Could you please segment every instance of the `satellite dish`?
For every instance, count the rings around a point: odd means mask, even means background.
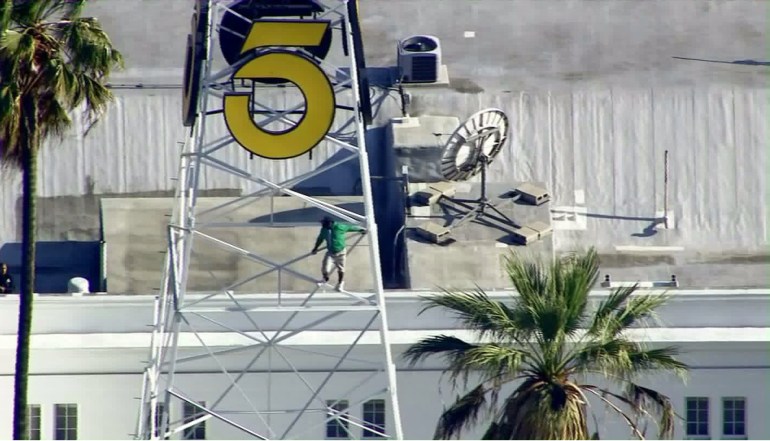
[[[490,164],[503,148],[508,137],[509,124],[507,116],[502,110],[491,108],[477,112],[470,117],[454,131],[445,146],[441,162],[441,170],[444,177],[450,181],[466,181],[484,170]]]
[[[449,181],[465,181],[481,173],[481,187],[480,196],[475,199],[466,199],[454,197],[454,190],[451,196],[440,190],[440,195],[436,201],[440,204],[462,213],[451,225],[445,226],[436,225],[430,222],[420,229],[432,242],[441,243],[451,239],[451,232],[473,221],[494,221],[500,224],[517,228],[519,224],[500,210],[502,206],[516,201],[521,197],[510,192],[490,200],[487,196],[487,168],[503,148],[508,137],[509,123],[504,111],[492,108],[477,112],[470,117],[453,132],[446,144],[442,154],[441,165],[442,175]]]

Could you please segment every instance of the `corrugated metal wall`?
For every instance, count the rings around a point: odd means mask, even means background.
[[[589,90],[566,93],[520,93],[467,95],[458,93],[414,92],[413,113],[451,114],[464,118],[483,107],[499,107],[508,114],[512,124],[511,145],[490,168],[490,181],[542,180],[550,185],[555,205],[575,205],[575,191],[583,191],[587,210],[600,224],[584,233],[583,240],[601,245],[607,228],[624,230],[624,218],[649,218],[663,209],[663,151],[670,150],[669,208],[675,211],[676,241],[698,248],[759,249],[767,245],[767,151],[770,129],[768,90],[731,87],[694,88]],[[176,93],[120,92],[108,115],[86,136],[73,134],[62,141],[50,141],[40,160],[40,196],[45,198],[88,194],[153,192],[173,189],[180,146],[186,135],[178,120],[180,100]],[[318,166],[333,155],[337,149],[315,149],[312,161],[306,156],[287,161],[250,160],[246,152],[234,144],[222,150],[219,157],[278,181]],[[3,176],[0,236],[4,242],[18,240],[19,177]],[[218,171],[206,170],[202,182],[205,189],[241,188],[243,181]],[[358,174],[353,163],[346,171],[323,180],[336,193],[350,193]],[[396,115],[396,100],[386,100],[386,108],[380,113],[379,122]],[[224,127],[218,123],[210,132],[212,139],[225,134]]]

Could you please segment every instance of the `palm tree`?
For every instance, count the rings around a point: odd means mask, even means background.
[[[37,157],[44,140],[53,135],[60,135],[71,125],[70,112],[82,109],[87,124],[92,124],[113,98],[104,83],[112,68],[122,66],[122,58],[96,19],[80,16],[86,0],[0,0],[0,161],[6,167],[20,168],[22,172],[22,223],[23,227],[22,248],[22,264],[14,402],[14,439],[21,439],[26,436],[26,401],[33,291],[35,284],[35,253],[37,170]]]
[[[637,286],[616,289],[594,309],[587,296],[597,280],[599,259],[594,249],[548,264],[523,260],[516,256],[506,257],[506,270],[518,294],[508,302],[494,301],[480,288],[470,292],[445,292],[427,298],[428,304],[423,310],[439,307],[449,309],[475,336],[478,343],[470,343],[454,336],[442,335],[428,337],[411,346],[404,355],[412,366],[432,355],[442,355],[449,365],[445,371],[455,388],[461,385],[466,389],[472,375],[479,379],[477,384],[442,413],[435,432],[435,439],[450,439],[477,423],[482,415],[491,416],[492,420],[483,439],[588,439],[588,397],[604,404],[628,424],[633,435],[642,439],[641,421],[650,419],[659,425],[659,438],[672,437],[675,414],[670,400],[663,394],[637,384],[640,374],[663,370],[684,377],[688,366],[674,358],[678,352],[675,347],[649,349],[629,338],[625,332],[631,327],[644,324],[667,299],[666,294],[634,295]],[[498,407],[500,393],[505,384],[515,388]],[[589,382],[592,378],[607,381],[611,388]]]

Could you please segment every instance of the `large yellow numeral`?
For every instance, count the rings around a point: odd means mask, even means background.
[[[282,132],[269,132],[256,125],[251,117],[250,93],[227,93],[224,98],[224,116],[229,131],[240,145],[256,155],[271,159],[288,159],[308,152],[320,142],[331,128],[335,111],[335,97],[332,85],[323,70],[315,63],[298,53],[286,51],[271,51],[246,63],[233,74],[234,79],[282,78],[295,84],[305,97],[305,113],[299,122],[292,128]],[[254,22],[244,43],[241,53],[260,47],[275,46],[294,47],[319,45],[330,22],[324,21],[265,21]]]

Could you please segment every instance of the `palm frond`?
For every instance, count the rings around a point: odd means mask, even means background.
[[[39,114],[38,118],[41,123],[41,134],[45,137],[50,135],[57,136],[62,136],[71,124],[71,120],[66,110],[59,101],[54,93],[49,93],[40,98],[38,110]]]
[[[526,308],[538,332],[546,342],[561,342],[565,336],[574,336],[581,328],[585,319],[588,295],[598,276],[598,260],[596,252],[592,249],[581,255],[568,256],[567,258],[554,261],[548,266],[538,261],[526,261],[516,255],[506,256],[506,268],[514,286],[519,293],[522,305]]]
[[[447,409],[445,409],[440,418],[434,434],[434,439],[449,439],[456,436],[459,438],[461,431],[465,428],[475,424],[478,420],[479,415],[486,403],[486,394],[488,391],[483,384],[480,384],[462,397],[458,397],[454,404]]]
[[[40,2],[19,0],[13,0],[6,3],[12,3],[11,8],[10,21],[22,26],[29,26],[34,24],[36,20],[37,10],[39,10]]]
[[[545,298],[548,294],[548,269],[541,261],[529,261],[516,254],[505,256],[505,269],[515,289],[519,295],[521,302],[528,307],[536,307],[544,302]]]
[[[593,341],[586,343],[574,352],[570,361],[572,371],[576,373],[585,373],[590,371],[599,372],[603,375],[616,377],[624,379],[637,372],[638,367],[633,365],[631,355],[642,351],[637,343],[621,338],[615,338],[610,340],[600,341]]]
[[[640,371],[649,371],[654,370],[672,373],[681,379],[686,379],[689,369],[688,365],[676,359],[675,356],[679,355],[679,348],[672,346],[667,347],[641,350],[629,353],[629,358],[633,366]]]
[[[57,18],[63,20],[71,20],[80,16],[85,5],[85,0],[47,0],[46,4],[43,9],[41,15],[41,20],[44,19],[49,20]]]
[[[461,379],[463,384],[467,384],[468,377],[472,372],[481,373],[483,379],[508,378],[518,375],[522,368],[522,361],[528,356],[526,352],[488,342],[469,349],[458,355],[451,360],[446,371],[454,386]]]
[[[61,31],[66,42],[65,50],[74,69],[98,80],[108,76],[114,67],[122,67],[123,63],[122,55],[114,49],[109,37],[95,18],[87,17],[73,20],[65,25]]]
[[[654,390],[637,385],[633,383],[629,383],[626,392],[626,398],[640,408],[648,409],[653,413],[657,415],[656,421],[659,427],[658,439],[672,439],[674,432],[674,421],[676,414],[673,405],[668,397]]]
[[[12,29],[9,29],[0,34],[0,54],[7,57],[10,54],[14,54],[20,44],[20,40],[22,36],[22,33]],[[4,68],[9,68],[13,66],[1,66]]]
[[[666,292],[659,294],[645,295],[631,298],[625,303],[625,307],[620,309],[616,315],[616,319],[621,329],[626,329],[637,324],[646,324],[645,320],[655,318],[657,310],[667,302],[670,297]]]
[[[478,333],[479,337],[492,336],[499,339],[510,339],[519,340],[527,337],[530,331],[525,318],[503,303],[491,300],[481,288],[474,291],[465,291],[455,292],[443,289],[443,293],[423,298],[428,302],[420,313],[439,307],[445,308],[453,312],[456,318],[460,320],[467,328]]]
[[[622,381],[628,381],[632,380],[642,373],[652,371],[669,372],[680,378],[685,379],[688,372],[688,366],[674,357],[680,353],[676,347],[669,347],[649,349],[642,348],[640,344],[620,337],[605,341],[596,341],[585,344],[572,355],[570,370],[575,373],[585,374],[596,373]]]
[[[484,381],[498,380],[515,376],[522,370],[522,362],[527,356],[526,352],[510,347],[489,343],[476,345],[468,343],[456,337],[444,335],[439,335],[426,338],[410,346],[402,356],[410,366],[414,366],[421,361],[432,355],[441,355],[447,364],[446,372],[451,380],[453,387],[457,387],[458,380],[466,385],[470,374],[476,372],[481,373]]]
[[[639,429],[635,421],[630,416],[614,403],[607,398],[607,395],[614,395],[608,393],[600,388],[584,385],[583,389],[596,396],[608,407],[619,415],[627,424],[631,430],[632,434],[640,440],[644,440],[644,436]]]
[[[570,257],[564,265],[553,265],[553,279],[559,283],[554,286],[554,292],[558,292],[562,303],[564,318],[564,328],[563,332],[567,335],[574,335],[583,325],[589,293],[597,281],[599,269],[598,256],[595,250],[591,249],[586,253]],[[559,273],[556,277],[557,267]]]
[[[13,0],[0,0],[0,35],[7,31],[11,23],[11,19],[13,8]]]
[[[632,287],[618,294],[616,298],[610,299],[613,301],[617,301],[626,294],[628,295],[621,305],[611,310],[603,311],[602,318],[595,318],[589,330],[589,334],[603,339],[615,337],[627,329],[636,326],[643,325],[647,325],[648,320],[656,318],[656,311],[669,300],[669,295],[665,293],[630,297],[631,293],[637,288]]]
[[[593,318],[587,332],[591,336],[602,338],[610,338],[615,335],[608,334],[610,319],[621,307],[638,288],[638,284],[617,288],[611,292],[607,298],[601,302],[594,313]]]
[[[408,363],[412,367],[432,355],[442,355],[450,363],[455,359],[461,356],[470,349],[477,347],[462,340],[456,337],[445,335],[438,335],[425,338],[409,347],[402,356]]]

